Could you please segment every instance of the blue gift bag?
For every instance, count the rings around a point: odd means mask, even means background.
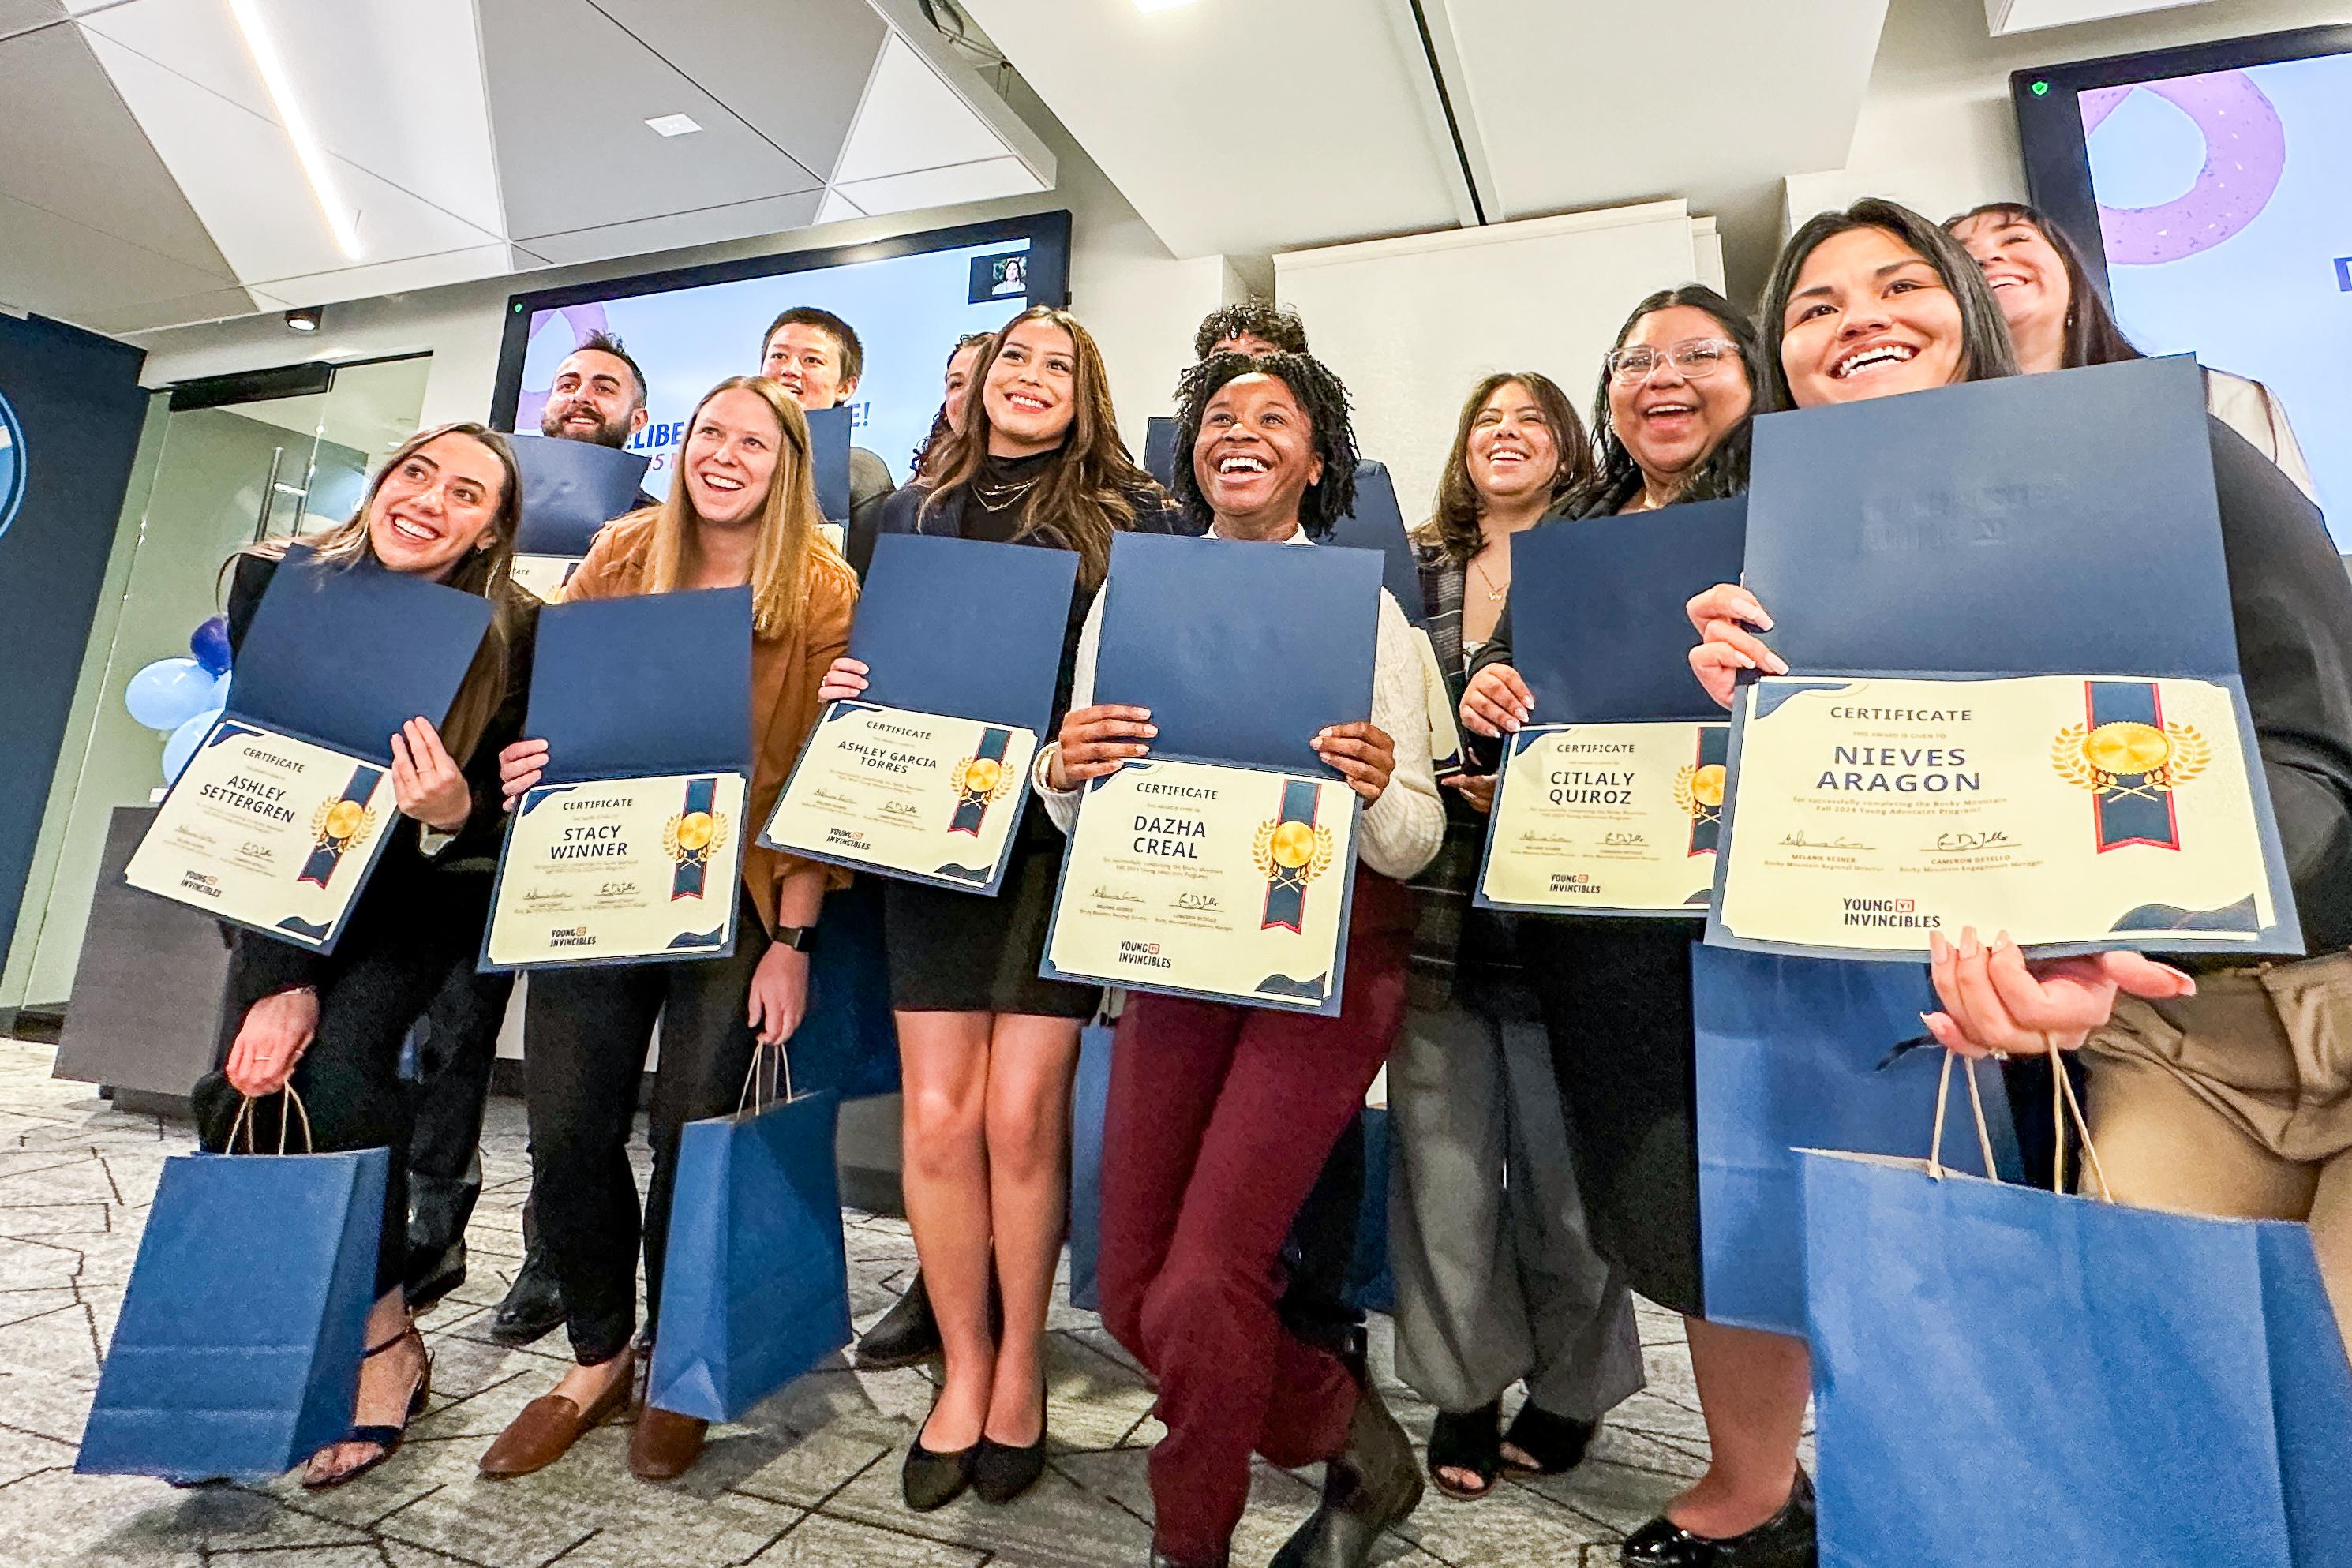
[[[852,1339],[844,1238],[835,1151],[838,1098],[828,1089],[793,1096],[787,1083],[784,1097],[756,1110],[690,1122],[681,1131],[647,1403],[663,1409],[711,1421],[731,1420],[845,1346]]]
[[[2352,1374],[2304,1226],[2207,1219],[2124,1207],[1948,1173],[1937,1179],[1923,1162],[1811,1152],[1802,1158],[1807,1285],[1817,1406],[1821,1563],[1827,1568],[1979,1568],[1985,1564],[2066,1564],[2070,1568],[2346,1568],[2352,1563]]]
[[[1100,1311],[1097,1270],[1100,1207],[1100,1172],[1115,1030],[1105,1025],[1085,1030],[1073,1088],[1071,1185],[1068,1215],[1070,1260],[1069,1297],[1072,1306],[1087,1311]]]
[[[1795,957],[1701,946],[1692,955],[1704,1308],[1709,1321],[1795,1335],[1804,1333],[1803,1231],[1795,1148],[1826,1148],[1870,1154],[1916,1155],[1931,1118],[1937,1086],[1936,1052],[1916,1051],[1881,1069],[1895,1042],[1921,1035],[1920,1010],[1936,1005],[1925,966]],[[2014,1135],[2004,1101],[1991,1102],[1998,1155],[2013,1169]],[[1975,1167],[1975,1144],[1948,1129],[1946,1158]]]
[[[75,1466],[79,1472],[144,1474],[177,1480],[266,1479],[282,1473],[348,1432],[371,1306],[389,1154],[380,1148],[353,1153],[271,1155],[192,1154],[165,1162]]]
[[[794,1078],[803,1090],[827,1089],[843,1101],[898,1092],[900,1083],[896,1027],[890,1006],[883,924],[883,890],[878,877],[865,876],[826,896],[810,960],[809,1009],[792,1040]]]
[[[1353,1256],[1348,1274],[1345,1295],[1348,1304],[1360,1312],[1393,1313],[1396,1293],[1389,1250],[1389,1195],[1393,1156],[1391,1119],[1386,1107],[1369,1107],[1362,1112],[1365,1176]]]

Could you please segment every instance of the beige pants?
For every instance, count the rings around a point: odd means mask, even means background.
[[[2088,1112],[2095,1145],[2116,1198],[2134,1205],[2210,1216],[2306,1221],[2339,1325],[2352,1344],[2352,953],[2200,975],[2195,997],[2155,1003],[2123,997],[2109,1025],[2085,1043],[2091,1072]]]

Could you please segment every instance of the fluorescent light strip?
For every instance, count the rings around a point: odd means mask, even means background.
[[[292,85],[257,6],[257,0],[226,0],[257,68],[260,74],[283,129],[289,138],[317,202],[338,245],[348,260],[360,261],[363,254],[350,211],[338,192],[327,156],[318,142],[294,95]]]

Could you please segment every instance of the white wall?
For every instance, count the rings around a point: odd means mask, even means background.
[[[2346,0],[2211,0],[2100,23],[1990,38],[1982,7],[1972,0],[1894,0],[1846,166],[1830,171],[1793,173],[1786,180],[1785,233],[1814,214],[1867,195],[1891,196],[1937,219],[1989,201],[2024,199],[2027,193],[2007,79],[2011,70],[2352,20]]]
[[[296,336],[273,316],[170,329],[131,339],[151,354],[142,379],[152,387],[201,376],[320,359],[336,361],[421,351],[434,355],[421,415],[425,423],[486,417],[494,386],[507,300],[512,293],[735,257],[850,245],[916,231],[1067,207],[1073,214],[1072,303],[1104,350],[1123,431],[1139,454],[1145,419],[1165,411],[1175,378],[1190,357],[1192,334],[1202,315],[1244,292],[1232,264],[1218,256],[1177,262],[1076,143],[1017,84],[1009,96],[1031,124],[1038,127],[1059,162],[1059,186],[1053,193],[844,223],[752,239],[581,267],[548,270],[330,306],[323,331],[312,338]]]

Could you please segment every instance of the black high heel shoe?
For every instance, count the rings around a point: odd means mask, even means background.
[[[362,1360],[376,1356],[414,1339],[425,1359],[401,1425],[354,1425],[338,1443],[372,1443],[380,1450],[372,1458],[349,1469],[316,1479],[305,1475],[302,1484],[306,1490],[325,1490],[352,1481],[386,1462],[401,1448],[408,1425],[422,1414],[429,1398],[431,1377],[431,1357],[418,1329],[413,1323],[399,1335],[364,1352]]]
[[[972,1483],[975,1463],[986,1439],[958,1450],[940,1453],[925,1448],[920,1437],[929,1419],[928,1415],[913,1438],[902,1469],[902,1495],[906,1504],[912,1511],[926,1512],[942,1508],[961,1495]]]
[[[1463,1413],[1441,1412],[1434,1421],[1426,1451],[1426,1468],[1431,1480],[1444,1495],[1461,1500],[1475,1500],[1490,1495],[1502,1470],[1499,1401]],[[1478,1478],[1475,1486],[1465,1486],[1443,1473],[1449,1470],[1466,1472]]]
[[[1620,1558],[1625,1568],[1816,1568],[1815,1498],[1810,1477],[1800,1468],[1787,1504],[1762,1525],[1732,1538],[1709,1538],[1684,1530],[1664,1517],[1655,1518],[1625,1541]]]
[[[1502,1469],[1513,1476],[1557,1476],[1572,1471],[1582,1462],[1600,1427],[1599,1420],[1586,1421],[1557,1415],[1539,1408],[1531,1400],[1523,1406],[1500,1440],[1503,1445],[1516,1448],[1536,1461],[1532,1468],[1502,1457]]]

